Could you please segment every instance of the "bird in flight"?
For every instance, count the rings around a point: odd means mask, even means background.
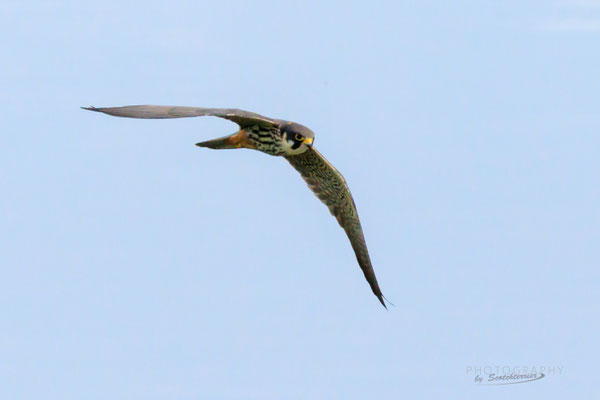
[[[231,135],[198,143],[197,146],[213,149],[229,149],[244,148],[256,150],[274,156],[282,156],[298,171],[314,193],[327,207],[347,234],[361,269],[374,294],[385,308],[387,308],[373,269],[355,204],[345,179],[337,169],[331,164],[313,147],[314,133],[308,128],[298,123],[265,117],[255,113],[234,109],[207,108],[174,106],[135,105],[131,106],[100,108],[93,107],[81,107],[87,110],[105,113],[113,116],[146,119],[162,119],[207,116],[215,116],[229,120],[239,125],[239,130]]]

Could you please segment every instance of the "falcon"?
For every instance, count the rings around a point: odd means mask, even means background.
[[[238,125],[239,129],[236,133],[219,138],[198,143],[197,146],[212,149],[232,149],[243,148],[257,150],[273,156],[282,156],[297,170],[317,197],[324,203],[346,233],[354,250],[359,265],[373,292],[383,306],[387,309],[372,266],[355,203],[345,179],[338,170],[323,157],[313,146],[315,136],[312,130],[298,123],[266,117],[258,114],[237,109],[204,108],[196,107],[141,105],[103,108],[89,107],[81,107],[87,110],[105,113],[112,116],[145,119],[161,119],[214,116],[230,120]]]

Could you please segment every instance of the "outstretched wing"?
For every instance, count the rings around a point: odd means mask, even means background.
[[[271,119],[255,113],[237,109],[231,109],[209,108],[178,106],[133,105],[133,106],[98,108],[91,106],[82,108],[87,110],[105,113],[113,116],[134,118],[147,119],[157,119],[180,118],[204,116],[214,116],[230,120],[238,124],[242,128],[253,125],[272,125],[275,121]]]
[[[361,225],[354,201],[344,178],[316,149],[312,148],[301,154],[293,156],[284,156],[287,160],[302,176],[310,188],[322,202],[326,204],[332,215],[336,217],[340,225],[345,231],[350,241],[361,269],[372,290],[384,307],[386,306],[373,269],[364,237]]]

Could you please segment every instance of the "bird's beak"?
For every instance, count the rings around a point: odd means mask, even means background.
[[[314,139],[315,138],[305,138],[303,142],[305,144],[309,146],[312,146]]]

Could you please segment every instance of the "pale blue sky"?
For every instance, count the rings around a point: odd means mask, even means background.
[[[299,2],[104,2],[4,0],[0,6],[1,79],[0,214],[0,303],[0,399],[462,399],[589,398],[600,395],[597,383],[600,214],[600,3],[596,1],[492,1]],[[120,119],[81,111],[80,105],[113,106],[142,103],[241,108],[303,123],[316,132],[316,146],[344,174],[355,196],[373,263],[384,294],[397,305],[386,312],[370,292],[343,232],[286,161],[250,151],[212,151],[195,147],[193,143],[234,132],[235,124],[214,118],[156,121]],[[487,365],[557,366],[563,369],[535,383],[477,388],[466,368]]]

